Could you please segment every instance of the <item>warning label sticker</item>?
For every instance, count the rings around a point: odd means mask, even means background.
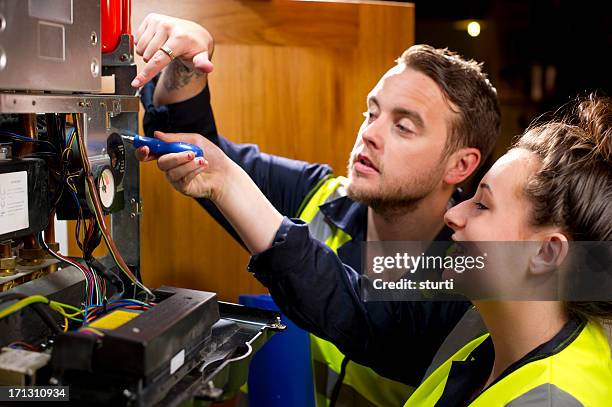
[[[29,226],[27,171],[22,171],[18,172],[0,174],[0,235],[28,228]]]

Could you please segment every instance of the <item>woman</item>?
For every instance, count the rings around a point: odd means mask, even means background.
[[[612,404],[612,363],[609,344],[599,322],[612,318],[612,302],[508,301],[474,301],[475,306],[486,327],[484,334],[472,325],[473,339],[468,341],[464,337],[462,346],[447,346],[445,356],[437,354],[425,380],[405,405],[424,406],[432,405],[483,406],[497,405],[526,406],[600,406]],[[546,123],[529,129],[509,152],[497,161],[483,179],[475,196],[449,210],[445,217],[447,223],[454,231],[453,239],[460,241],[534,241],[551,250],[537,253],[525,274],[512,269],[518,280],[529,278],[530,272],[556,262],[563,253],[565,242],[573,240],[598,241],[612,241],[612,112],[609,100],[591,97],[578,105],[573,118]],[[475,313],[468,312],[442,346],[449,344]]]
[[[489,406],[493,405],[528,406],[608,406],[612,399],[612,363],[609,344],[600,321],[612,318],[612,302],[508,301],[474,301],[475,309],[468,311],[457,325],[440,346],[420,385],[407,402],[406,406]],[[507,277],[519,283],[541,273],[554,271],[567,254],[567,242],[573,240],[612,241],[612,108],[610,99],[591,97],[578,104],[570,118],[551,122],[530,128],[509,152],[497,161],[483,179],[475,197],[447,211],[446,222],[455,232],[453,238],[459,241],[531,241],[541,248],[529,259],[526,270],[517,270]],[[361,299],[359,281],[326,246],[314,240],[303,225],[282,217],[269,203],[244,172],[211,143],[196,135],[157,135],[168,141],[188,141],[204,147],[206,160],[193,159],[185,153],[168,155],[158,159],[158,165],[174,183],[180,182],[188,195],[211,198],[237,231],[254,256],[249,267],[269,289],[280,307],[299,323],[323,338],[330,330],[343,331],[343,326],[325,326],[325,314],[308,298],[291,289],[293,280],[312,278],[311,270],[324,268],[327,275],[337,273],[329,282],[334,287],[324,295],[351,297],[354,306],[352,323],[364,323],[376,330],[376,308]],[[422,332],[436,331],[436,316],[411,313],[411,304],[385,304],[408,307],[407,319],[397,321],[398,329],[407,323],[418,325]],[[421,353],[426,346],[416,339],[407,350]],[[375,366],[376,355],[363,357]],[[299,246],[300,258],[289,256]],[[380,355],[389,356],[389,350],[381,347]],[[345,312],[330,308],[324,312]],[[357,342],[353,353],[358,354]]]

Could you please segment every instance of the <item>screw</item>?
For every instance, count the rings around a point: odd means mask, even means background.
[[[97,44],[98,38],[97,40],[97,35],[95,31],[92,31],[90,35],[90,42],[92,46],[95,46]]]
[[[280,317],[276,317],[275,322],[269,326],[271,327],[269,328],[275,329],[282,330],[286,329],[286,327],[282,322]]]
[[[90,69],[92,77],[96,78],[98,77],[100,73],[100,69],[98,61],[96,58],[93,58],[91,62]]]
[[[11,147],[9,146],[0,146],[0,160],[6,160],[11,159],[12,154],[11,153]]]
[[[7,57],[5,52],[0,46],[0,70],[2,70],[6,67],[7,61]]]

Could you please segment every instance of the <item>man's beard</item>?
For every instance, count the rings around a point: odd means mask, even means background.
[[[372,208],[373,211],[385,217],[391,217],[410,212],[415,210],[423,200],[433,192],[441,180],[444,168],[442,163],[437,166],[427,173],[415,174],[416,178],[412,178],[403,184],[397,183],[393,185],[378,185],[375,190],[366,190],[354,188],[352,183],[349,183],[347,190],[348,197],[355,201],[362,203]],[[383,168],[380,168],[380,176],[384,183]],[[349,174],[351,174],[353,162],[349,162]]]

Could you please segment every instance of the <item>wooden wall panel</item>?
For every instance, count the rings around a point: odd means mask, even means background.
[[[337,174],[344,174],[348,157],[361,121],[367,93],[398,56],[414,42],[414,7],[404,3],[351,1],[347,2],[270,0],[212,0],[171,2],[158,0],[133,0],[133,27],[137,28],[147,12],[155,12],[193,20],[207,27],[216,39],[215,70],[209,77],[215,114],[219,131],[233,140],[259,144],[263,151],[308,161],[330,163]],[[249,257],[193,200],[183,197],[171,188],[152,162],[141,166],[141,187],[143,203],[141,264],[146,283],[153,287],[166,284],[216,291],[222,299],[235,301],[240,293],[261,293],[265,291],[245,269]]]

